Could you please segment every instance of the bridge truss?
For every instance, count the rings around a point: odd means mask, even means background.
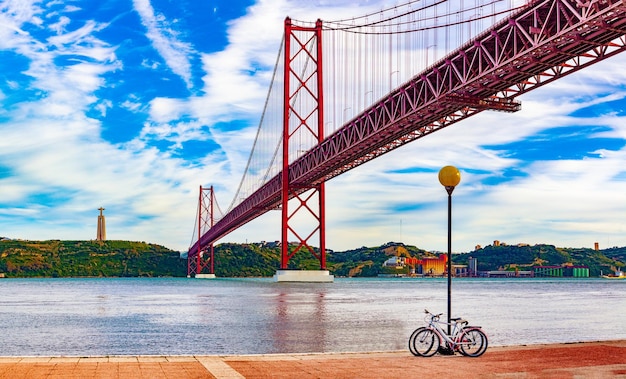
[[[312,188],[322,188],[324,182],[408,143],[414,141],[487,109],[511,112],[520,110],[519,96],[626,50],[626,6],[624,0],[531,0],[527,5],[455,50],[363,111],[338,130],[325,138],[319,133],[319,143],[302,156],[285,166],[282,173],[273,177],[235,207],[197,240],[188,251],[191,260],[195,254],[230,232],[272,209],[283,207],[283,221],[286,202]],[[299,83],[309,92],[316,87]],[[323,236],[323,215],[319,224]],[[323,120],[323,115],[316,111],[316,117]],[[302,113],[301,118],[306,119],[308,113]],[[323,209],[323,189],[320,204]],[[313,91],[310,96],[319,96]],[[289,191],[284,190],[287,182]]]

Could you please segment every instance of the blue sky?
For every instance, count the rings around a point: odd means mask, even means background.
[[[186,250],[192,239],[199,185],[216,185],[218,201],[224,207],[230,203],[242,174],[261,114],[286,15],[302,20],[333,19],[364,14],[389,6],[393,2],[311,1],[266,0],[256,1],[157,0],[49,1],[0,1],[0,236],[28,239],[94,239],[99,206],[106,208],[108,238],[153,242],[178,250]],[[451,163],[461,169],[462,181],[454,193],[453,250],[464,251],[499,240],[509,243],[548,243],[563,247],[624,246],[626,205],[626,71],[626,56],[617,56],[522,96],[522,111],[512,114],[485,112],[372,161],[327,183],[327,246],[337,251],[399,240],[429,250],[446,250],[446,194],[436,178],[440,168]],[[279,212],[271,212],[222,239],[237,242],[280,239]]]

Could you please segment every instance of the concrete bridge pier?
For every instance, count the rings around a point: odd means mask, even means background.
[[[329,270],[277,270],[277,271],[273,278],[275,282],[295,282],[326,283],[330,283],[334,282],[334,275],[330,275]]]
[[[216,278],[215,274],[206,274],[200,273],[195,275],[195,278],[200,279],[214,279]]]

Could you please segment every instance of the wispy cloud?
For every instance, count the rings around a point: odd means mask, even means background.
[[[143,24],[147,30],[146,36],[151,40],[154,47],[161,55],[170,69],[182,78],[189,88],[192,88],[191,75],[191,65],[188,56],[192,51],[192,47],[189,43],[181,41],[176,30],[169,25],[169,20],[163,15],[156,13],[149,0],[134,0],[133,3],[136,10],[140,16]]]

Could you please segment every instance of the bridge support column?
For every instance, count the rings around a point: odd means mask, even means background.
[[[188,277],[194,276],[196,278],[215,278],[214,271],[214,247],[211,242],[204,250],[199,242],[195,251],[191,250],[188,253]],[[213,227],[214,221],[214,193],[213,186],[206,188],[200,187],[198,213],[198,241],[200,241],[203,232]],[[210,273],[203,273],[204,270],[208,270]]]
[[[284,75],[283,153],[281,203],[282,209],[281,262],[280,269],[274,277],[278,281],[333,281],[333,277],[326,269],[325,230],[325,189],[323,179],[315,183],[294,183],[290,177],[290,163],[298,159],[306,150],[314,148],[324,140],[323,92],[322,69],[322,23],[319,19],[314,27],[295,26],[288,17],[285,21]],[[320,261],[320,271],[289,271],[289,260],[301,250],[308,251]],[[310,242],[315,236],[319,237],[319,248],[314,248]]]

